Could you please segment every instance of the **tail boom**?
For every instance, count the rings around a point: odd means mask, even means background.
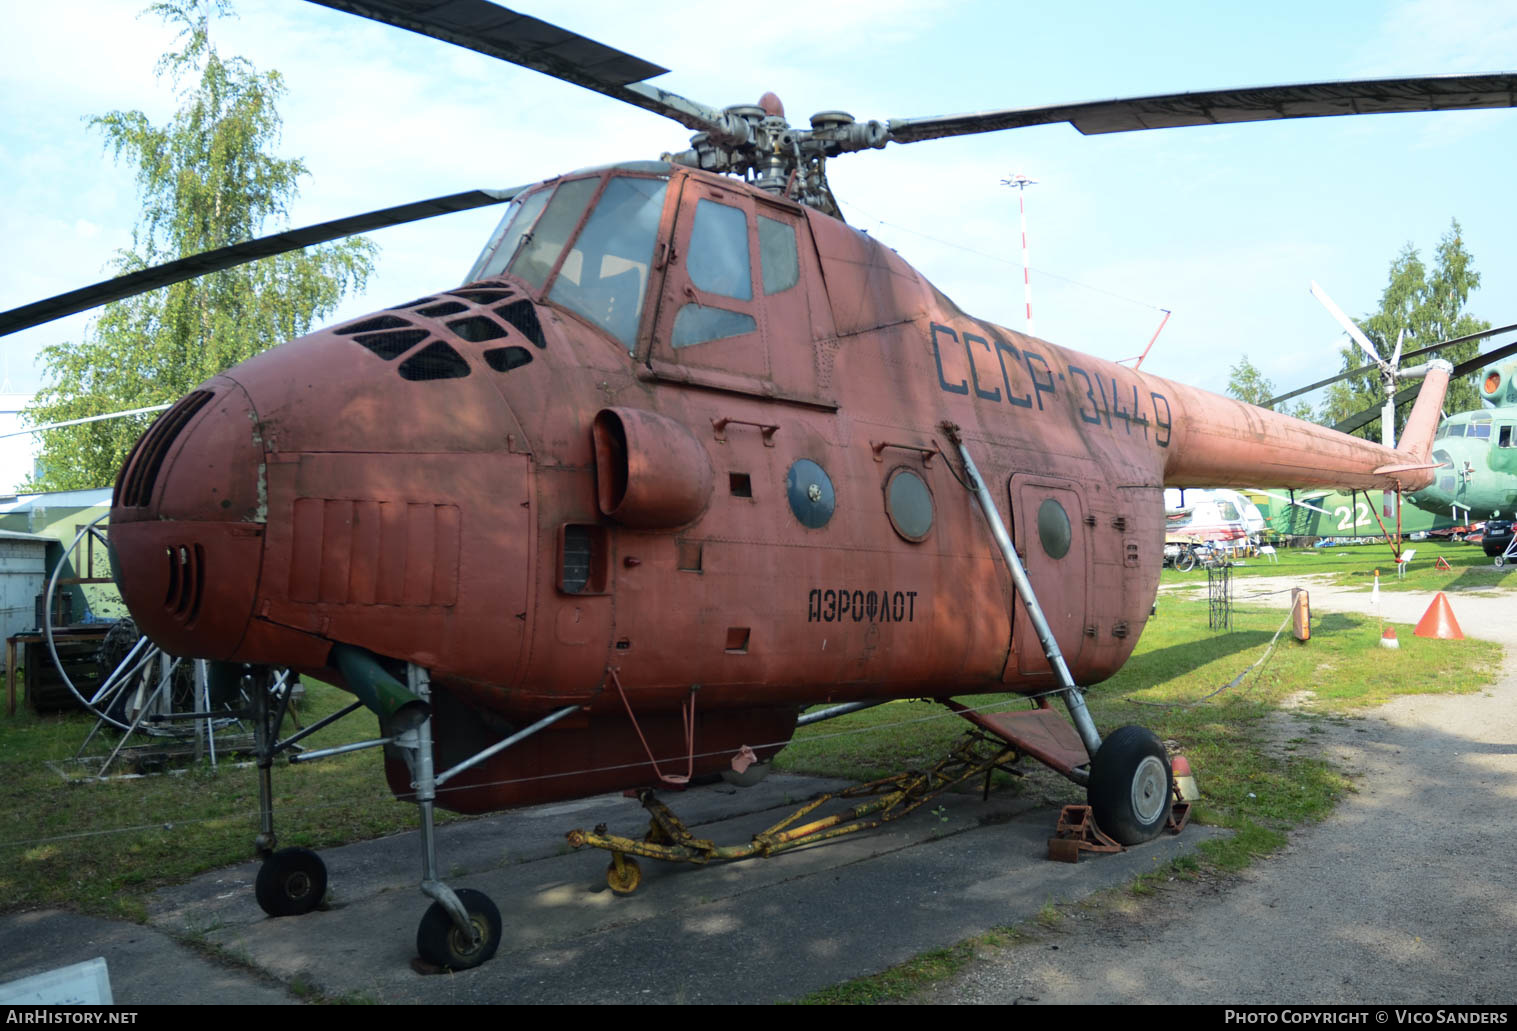
[[[1174,430],[1164,466],[1164,484],[1176,487],[1250,487],[1372,489],[1414,491],[1432,483],[1434,467],[1429,458],[1451,369],[1447,362],[1433,361],[1398,448],[1392,448],[1215,394],[1148,376],[1171,400]]]

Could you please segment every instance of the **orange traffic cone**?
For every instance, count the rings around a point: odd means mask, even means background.
[[[1393,627],[1387,626],[1384,629],[1380,643],[1382,647],[1393,649],[1399,649],[1399,641]]]
[[[1465,639],[1444,592],[1439,592],[1415,628],[1414,634],[1420,637],[1442,639]]]

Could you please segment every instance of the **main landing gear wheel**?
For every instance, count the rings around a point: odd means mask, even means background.
[[[429,907],[418,928],[416,945],[418,954],[422,960],[432,965],[454,971],[469,969],[488,961],[496,953],[501,938],[502,922],[497,908],[485,893],[470,889],[457,889],[456,895],[464,907],[479,938],[477,943],[459,929],[441,902],[435,902]]]
[[[323,860],[312,851],[302,848],[289,848],[273,853],[265,859],[258,872],[255,887],[256,898],[261,908],[271,917],[302,915],[315,909],[326,895],[327,873]]]
[[[1155,837],[1165,825],[1172,803],[1172,769],[1163,745],[1153,733],[1144,727],[1129,724],[1108,736],[1092,760],[1087,795],[1097,826],[1123,845],[1139,844]]]
[[[1174,564],[1174,568],[1180,572],[1187,572],[1194,569],[1197,560],[1194,552],[1187,549],[1182,551],[1175,559]]]

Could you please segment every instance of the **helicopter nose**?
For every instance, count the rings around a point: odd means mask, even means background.
[[[117,478],[109,533],[121,594],[140,630],[172,654],[217,659],[229,658],[243,638],[252,613],[264,535],[263,448],[255,412],[246,392],[232,380],[218,376],[168,409],[142,436]]]

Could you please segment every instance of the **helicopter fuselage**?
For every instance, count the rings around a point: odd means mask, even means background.
[[[1480,396],[1490,407],[1450,415],[1439,427],[1435,438],[1433,457],[1439,466],[1434,481],[1409,499],[1423,509],[1458,516],[1459,523],[1499,516],[1510,517],[1517,506],[1517,362],[1491,364],[1481,373]]]
[[[547,713],[577,705],[580,711],[459,777],[437,802],[470,812],[609,790],[725,767],[744,744],[763,758],[784,746],[805,704],[1050,689],[1052,672],[946,440],[944,424],[956,425],[992,491],[1077,684],[1103,681],[1128,659],[1154,604],[1162,561],[1165,486],[1416,487],[1430,476],[1401,453],[1058,347],[967,316],[886,246],[828,216],[719,176],[651,161],[563,176],[517,198],[465,285],[280,345],[207,382],[153,424],[118,477],[111,527],[125,598],[144,632],[174,654],[284,666],[340,683],[334,642],[431,669],[440,765],[472,754]],[[402,792],[410,780],[392,755],[391,784]]]

